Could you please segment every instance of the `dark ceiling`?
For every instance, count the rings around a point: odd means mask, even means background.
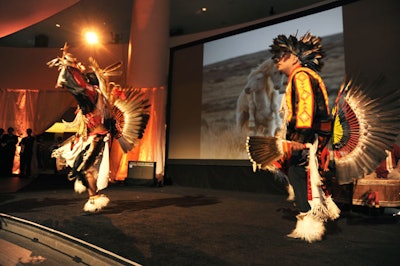
[[[125,43],[129,41],[130,26],[133,0],[81,0],[80,2],[51,17],[36,24],[7,36],[0,38],[0,46],[23,47],[43,46],[54,47],[60,47],[66,42],[73,43],[80,40],[80,31],[83,26],[101,28],[104,36],[103,40],[108,43],[115,42]],[[189,34],[230,26],[255,20],[309,6],[318,3],[328,1],[314,0],[170,0],[170,36]],[[201,7],[207,7],[206,13],[201,11]],[[44,37],[44,46],[40,41]],[[62,26],[56,28],[56,23]]]

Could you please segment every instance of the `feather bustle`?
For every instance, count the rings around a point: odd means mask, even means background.
[[[376,89],[382,87],[382,79],[379,79],[370,86],[364,86],[356,85],[354,81],[344,82],[342,85],[336,100],[336,118],[340,125],[340,128],[336,127],[333,133],[334,144],[335,152],[334,150],[337,176],[339,184],[351,183],[356,178],[360,178],[372,172],[386,156],[385,150],[390,149],[397,137],[400,130],[400,103],[399,105],[400,93],[395,89],[389,87],[382,96],[382,90]]]

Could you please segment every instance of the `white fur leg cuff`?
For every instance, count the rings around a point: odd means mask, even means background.
[[[296,227],[291,233],[287,235],[288,237],[301,239],[306,241],[310,243],[322,240],[322,238],[325,232],[325,229],[324,222],[319,219],[317,219],[312,215],[308,214],[297,217],[297,222]]]
[[[86,186],[84,186],[81,180],[76,179],[74,183],[74,191],[79,194],[80,194],[86,191],[87,187],[86,189]]]
[[[99,211],[103,208],[107,206],[110,200],[109,199],[106,195],[103,194],[99,195],[91,196],[84,206],[83,210],[87,212],[95,212]]]

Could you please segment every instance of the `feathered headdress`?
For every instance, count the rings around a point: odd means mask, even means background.
[[[316,71],[320,71],[323,65],[321,61],[324,56],[324,54],[321,43],[321,37],[314,36],[310,33],[307,33],[298,40],[296,36],[292,35],[288,37],[284,35],[278,35],[275,39],[274,37],[273,43],[270,47],[270,52],[273,54],[272,59],[277,59],[281,58],[285,54],[289,53],[293,54],[298,57],[301,62],[303,66],[308,67]]]

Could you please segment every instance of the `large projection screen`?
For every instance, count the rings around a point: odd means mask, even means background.
[[[280,34],[301,36],[307,32],[321,37],[326,55],[321,73],[330,94],[331,104],[341,84],[345,73],[342,8],[338,7],[291,20],[232,35],[176,50],[172,55],[171,74],[169,104],[170,108],[169,112],[168,159],[223,160],[248,160],[245,145],[245,138],[249,134],[248,129],[239,127],[236,122],[238,103],[239,98],[247,82],[247,77],[254,68],[270,58],[268,49],[274,37]],[[282,84],[280,94],[285,90]]]

